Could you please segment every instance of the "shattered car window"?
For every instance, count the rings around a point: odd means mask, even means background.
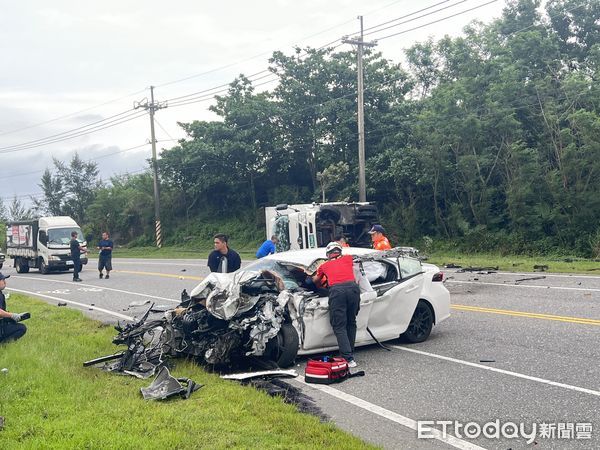
[[[423,270],[422,266],[421,261],[411,258],[399,258],[399,265],[401,272],[402,278],[406,278],[417,274],[422,272]]]
[[[269,271],[277,273],[282,279],[287,290],[295,290],[301,285],[306,274],[301,268],[290,265],[270,259],[264,259],[264,258],[256,261],[244,268],[244,270],[256,272]]]

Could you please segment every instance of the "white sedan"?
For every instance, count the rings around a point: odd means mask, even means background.
[[[297,355],[331,352],[337,349],[337,342],[330,324],[327,289],[315,287],[310,275],[326,260],[325,248],[280,253],[263,258],[233,273],[211,273],[188,294],[184,290],[180,306],[164,312],[162,317],[150,316],[152,306],[139,321],[117,328],[120,332],[113,340],[114,344],[126,346],[123,351],[85,363],[89,365],[103,364],[105,370],[123,372],[144,378],[150,376],[171,357],[192,357],[201,363],[216,366],[240,366],[246,358],[257,358],[277,363],[281,368],[292,364]],[[356,347],[400,337],[409,342],[421,342],[428,338],[433,326],[449,317],[450,302],[449,293],[445,287],[443,274],[435,265],[425,264],[408,254],[406,249],[399,248],[381,252],[359,248],[344,248],[344,253],[353,255],[355,276],[361,289],[360,311],[357,317]]]
[[[357,323],[356,346],[368,345],[378,341],[400,338],[412,343],[422,342],[428,338],[433,327],[450,316],[450,295],[444,284],[444,275],[437,267],[406,255],[401,249],[382,252],[361,248],[344,248],[344,253],[355,256],[355,270],[361,289],[361,300]],[[333,351],[337,349],[337,342],[329,321],[328,299],[325,292],[317,290],[306,275],[313,273],[320,264],[327,260],[324,248],[277,253],[256,261],[244,268],[244,272],[275,272],[280,276],[287,290],[303,294],[294,296],[288,304],[290,313],[287,321],[283,323],[277,337],[269,342],[267,354],[282,366],[289,365],[297,354],[303,355]]]

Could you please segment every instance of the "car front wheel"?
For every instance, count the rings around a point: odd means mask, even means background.
[[[429,336],[433,327],[434,315],[432,308],[428,303],[422,300],[419,300],[409,325],[406,331],[400,335],[400,338],[410,343],[419,343],[425,341]]]
[[[267,343],[267,350],[266,354],[267,358],[275,362],[280,367],[288,367],[293,364],[299,348],[299,337],[295,328],[289,323],[283,323],[278,334]]]

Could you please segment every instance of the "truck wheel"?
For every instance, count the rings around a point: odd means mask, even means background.
[[[48,274],[50,270],[46,263],[44,262],[43,258],[41,258],[39,264],[39,270],[41,274]]]
[[[15,268],[17,273],[28,273],[29,271],[29,266],[25,260],[24,262],[21,258],[17,258],[16,260],[15,258]]]

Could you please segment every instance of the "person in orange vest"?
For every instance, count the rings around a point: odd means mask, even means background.
[[[385,235],[385,230],[380,224],[375,224],[368,233],[371,235],[372,242],[373,244],[373,248],[377,250],[388,250],[392,248],[390,243],[388,239]]]
[[[329,287],[329,307],[330,323],[336,337],[341,356],[347,360],[349,367],[356,367],[357,363],[354,359],[354,348],[356,336],[356,317],[359,311],[360,299],[360,290],[355,278],[353,267],[353,257],[349,255],[343,255],[341,245],[337,242],[330,242],[325,249],[328,260],[319,266],[313,278],[314,283],[319,285],[326,276]]]

